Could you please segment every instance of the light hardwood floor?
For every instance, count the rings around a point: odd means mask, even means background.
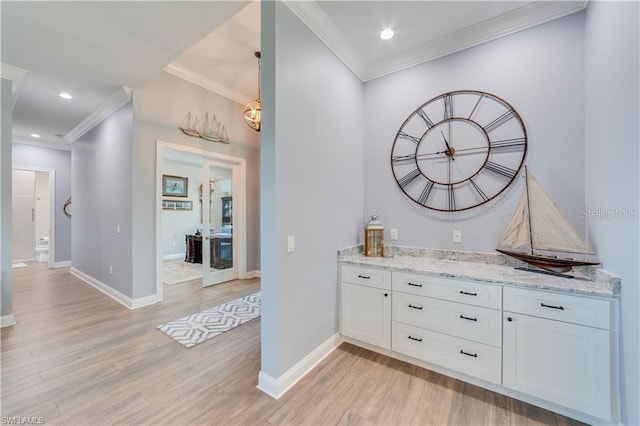
[[[14,310],[18,324],[1,331],[2,416],[42,416],[47,424],[170,424],[174,425],[201,424],[313,424],[522,425],[576,425],[581,423],[504,396],[344,343],[277,402],[256,389],[260,360],[260,320],[253,321],[188,350],[155,328],[157,325],[215,306],[259,290],[259,280],[234,281],[203,290],[198,280],[165,287],[165,301],[160,304],[131,311],[70,274],[68,268],[51,270],[42,264],[30,263],[27,268],[13,270]]]

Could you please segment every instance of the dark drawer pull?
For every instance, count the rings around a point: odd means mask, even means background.
[[[470,293],[472,292],[466,292],[462,290],[460,290],[460,294],[473,296],[477,296],[478,295],[476,292]]]
[[[478,356],[477,354],[473,354],[466,352],[465,351],[461,349],[460,352],[460,354],[466,355],[472,357],[477,358]]]
[[[414,309],[421,310],[424,308],[421,306],[415,306],[411,304],[409,304],[408,307]]]
[[[547,308],[555,309],[559,310],[563,310],[566,309],[562,306],[559,306],[549,305],[542,303],[540,303],[541,306]]]
[[[370,276],[358,275],[358,278],[366,279],[370,279]]]
[[[424,341],[423,340],[422,338],[416,338],[410,335],[409,334],[408,339],[409,339],[420,342]]]
[[[468,317],[463,315],[458,316],[462,319],[473,321],[478,321],[477,318]]]
[[[422,284],[418,284],[410,282],[406,283],[410,286],[419,287],[423,287],[423,285]]]

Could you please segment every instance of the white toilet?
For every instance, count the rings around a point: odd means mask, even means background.
[[[40,239],[40,244],[36,245],[35,250],[36,260],[39,262],[48,262],[49,258],[49,237],[44,237]]]

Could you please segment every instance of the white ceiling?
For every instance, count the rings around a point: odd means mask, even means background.
[[[2,21],[2,63],[26,69],[30,73],[22,80],[14,112],[14,136],[24,139],[34,131],[43,135],[41,139],[60,144],[61,139],[54,134],[67,134],[110,97],[118,87],[126,86],[134,89],[162,70],[192,82],[241,103],[257,97],[258,66],[254,53],[260,47],[260,1],[233,1],[63,2],[0,2]],[[284,0],[282,1],[364,81],[368,80],[464,49],[584,9],[586,1],[307,1]],[[397,36],[386,42],[379,39],[379,32],[386,27],[393,28]],[[56,94],[61,90],[74,91],[74,101],[66,104]]]

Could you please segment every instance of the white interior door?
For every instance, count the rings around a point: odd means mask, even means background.
[[[35,216],[35,174],[33,171],[21,170],[12,170],[12,211],[13,217],[12,221],[13,239],[13,261],[33,260],[35,256],[36,235]]]
[[[236,216],[236,211],[233,207],[233,199],[237,171],[237,166],[230,164],[205,159],[203,169],[203,182],[209,182],[209,191],[205,190],[207,184],[203,184],[202,199],[203,221],[202,257],[203,261],[203,286],[209,286],[239,278],[238,257],[238,231],[234,232],[234,224],[237,223]]]

